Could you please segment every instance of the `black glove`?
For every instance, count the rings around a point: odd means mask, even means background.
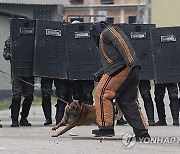
[[[93,76],[93,78],[95,82],[99,82],[100,81],[102,76],[98,74],[95,73]]]
[[[142,66],[137,64],[135,64],[130,66],[131,68],[131,70],[133,70],[137,68],[138,66],[139,70],[142,70]]]
[[[102,69],[101,69],[93,75],[93,78],[95,82],[99,82],[101,79],[104,73],[103,67]]]

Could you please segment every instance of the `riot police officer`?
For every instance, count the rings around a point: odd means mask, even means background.
[[[22,126],[31,126],[31,123],[28,122],[27,118],[29,114],[30,108],[33,101],[33,97],[34,88],[33,83],[34,85],[34,78],[33,76],[29,77],[18,77],[12,76],[12,90],[13,94],[12,99],[12,103],[10,106],[11,112],[11,116],[12,122],[11,127],[18,127],[19,125],[20,124]],[[11,62],[11,49],[10,51],[11,45],[11,43],[10,36],[5,42],[4,50],[3,55],[5,59],[6,60],[10,60]],[[18,119],[21,103],[22,96],[24,96],[24,101],[23,99],[22,107],[20,123]]]
[[[151,89],[150,80],[140,80],[139,85],[139,90],[142,98],[144,102],[144,106],[146,113],[148,121],[149,126],[155,126],[154,115],[154,106],[153,101],[151,95]]]
[[[56,124],[57,124],[61,121],[64,114],[64,109],[66,105],[66,103],[70,100],[72,92],[71,93],[72,86],[71,81],[65,79],[51,78],[46,77],[42,77],[41,79],[41,83],[42,101],[42,106],[44,114],[46,120],[44,124],[44,125],[48,125],[52,124],[52,109],[51,100],[51,96],[53,92],[52,86],[54,82],[54,85],[56,89],[55,93],[56,93],[57,100],[57,104],[55,105],[56,109],[56,116],[55,114]],[[60,98],[63,100],[57,99]]]
[[[94,88],[94,83],[93,79],[91,80],[73,80],[73,98],[79,100],[83,101],[85,104],[89,104],[92,105],[93,103],[93,97],[92,93]],[[78,24],[83,22],[77,21],[79,20],[75,20],[70,24]]]
[[[179,125],[179,110],[178,93],[178,88],[176,83],[169,83],[167,84],[155,84],[155,101],[158,115],[159,121],[154,124],[157,126],[165,126],[167,125],[166,120],[165,107],[164,107],[165,105],[163,100],[165,95],[166,89],[166,87],[168,92],[170,103],[170,108],[173,120],[173,125]]]

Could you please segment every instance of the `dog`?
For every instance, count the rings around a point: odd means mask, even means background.
[[[94,105],[92,105],[84,104],[82,101],[78,100],[72,100],[72,102],[68,103],[65,108],[64,115],[60,123],[56,125],[56,126],[52,128],[52,130],[56,130],[60,127],[63,126],[67,126],[62,130],[57,133],[57,134],[51,136],[53,137],[57,137],[63,134],[69,130],[76,126],[86,125],[90,125],[93,124],[97,125],[96,120],[96,110]],[[119,110],[117,115],[119,120],[122,116],[122,111],[121,113],[120,108],[117,107],[118,111]]]

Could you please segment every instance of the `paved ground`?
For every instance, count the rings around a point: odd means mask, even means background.
[[[73,133],[82,136],[91,136],[91,130],[98,127],[93,125],[89,126],[82,126],[76,127],[71,130],[65,134],[57,138],[52,138],[51,135],[56,132],[51,130],[52,126],[43,127],[44,117],[40,106],[33,106],[30,113],[29,120],[33,126],[29,127],[10,128],[11,121],[9,116],[10,110],[0,111],[0,117],[3,128],[0,128],[0,154],[47,154],[51,153],[56,154],[56,153],[67,154],[97,154],[95,153],[101,154],[108,153],[117,154],[121,153],[144,154],[170,154],[168,153],[179,154],[180,152],[180,126],[172,126],[172,121],[169,108],[169,103],[167,95],[165,99],[166,104],[166,108],[167,120],[168,126],[162,127],[149,127],[149,132],[153,137],[154,141],[147,141],[142,143],[138,143],[132,142],[129,145],[126,140],[120,141],[115,140],[113,141],[104,141],[100,142],[99,140],[73,140],[69,133]],[[115,126],[116,137],[122,136],[125,138],[128,134],[132,132],[131,126],[127,125],[125,126]],[[140,105],[144,114],[144,109],[142,103],[142,99],[140,99]],[[55,113],[54,108],[53,109],[53,113]],[[157,121],[157,114],[156,119]]]

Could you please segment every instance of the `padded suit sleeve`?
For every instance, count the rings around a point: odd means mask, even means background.
[[[138,61],[133,48],[128,38],[120,28],[111,26],[112,27],[110,27],[104,31],[103,35],[102,35],[104,39],[110,43],[116,48],[123,58],[127,66],[129,66],[133,68],[135,66],[137,66],[137,61]]]

